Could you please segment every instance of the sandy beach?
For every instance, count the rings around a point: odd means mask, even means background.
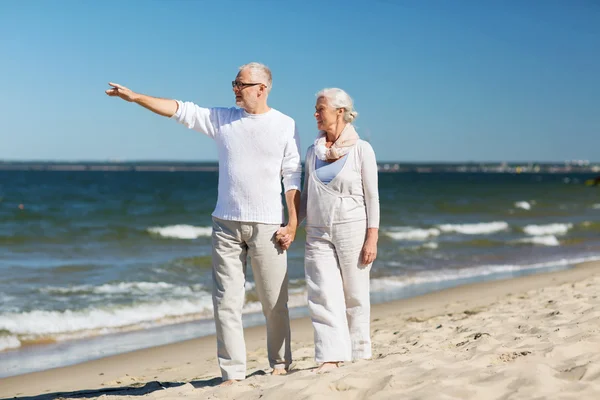
[[[399,301],[375,305],[372,310],[373,360],[347,364],[331,373],[316,375],[311,371],[314,367],[311,325],[306,317],[292,322],[294,363],[292,372],[284,377],[270,377],[266,358],[265,330],[263,326],[246,329],[248,356],[248,379],[229,387],[221,387],[215,357],[215,338],[206,337],[109,357],[72,366],[0,379],[0,398],[57,398],[150,399],[445,399],[600,399],[600,302],[597,289],[600,284],[600,262],[579,265],[573,269],[506,280],[472,284]]]

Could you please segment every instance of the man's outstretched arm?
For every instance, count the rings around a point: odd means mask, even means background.
[[[113,97],[119,97],[129,102],[134,102],[155,113],[170,118],[178,111],[178,104],[176,100],[168,99],[158,98],[137,93],[121,85],[114,83],[108,83],[113,88],[106,90],[106,94]]]

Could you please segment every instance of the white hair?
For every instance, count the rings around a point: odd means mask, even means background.
[[[246,69],[249,70],[254,80],[259,81],[255,83],[263,83],[266,85],[268,92],[272,87],[272,75],[270,69],[265,65],[261,63],[255,62],[250,62],[239,67],[240,72]]]
[[[345,122],[351,123],[357,118],[358,114],[354,109],[353,101],[351,97],[343,90],[338,88],[325,88],[316,94],[317,99],[321,98],[325,98],[329,106],[337,109],[342,108],[345,110],[343,118]]]

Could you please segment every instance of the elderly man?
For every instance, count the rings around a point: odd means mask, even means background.
[[[232,85],[237,108],[203,108],[189,102],[152,97],[136,93],[121,85],[112,83],[106,93],[140,105],[160,115],[168,117],[215,140],[218,149],[219,165],[218,200],[213,215],[212,252],[213,300],[217,339],[218,362],[226,385],[246,377],[246,353],[242,322],[242,310],[245,298],[245,280],[247,256],[249,256],[259,299],[266,319],[268,358],[274,374],[285,374],[291,362],[290,331],[288,307],[287,248],[294,238],[298,222],[297,211],[299,207],[301,171],[298,137],[294,119],[268,106],[267,101],[272,85],[271,72],[264,64],[250,63],[241,67]],[[281,198],[281,184],[282,178],[288,211],[288,222],[282,227],[284,213]]]

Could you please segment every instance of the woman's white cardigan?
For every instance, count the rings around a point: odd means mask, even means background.
[[[375,154],[370,144],[360,139],[352,150],[348,153],[348,157],[342,169],[330,183],[324,184],[319,180],[315,171],[315,158],[314,145],[307,150],[305,161],[305,171],[300,214],[300,221],[306,218],[306,227],[329,227],[333,224],[363,220],[367,219],[367,228],[379,228],[380,216],[378,186],[378,174]]]

